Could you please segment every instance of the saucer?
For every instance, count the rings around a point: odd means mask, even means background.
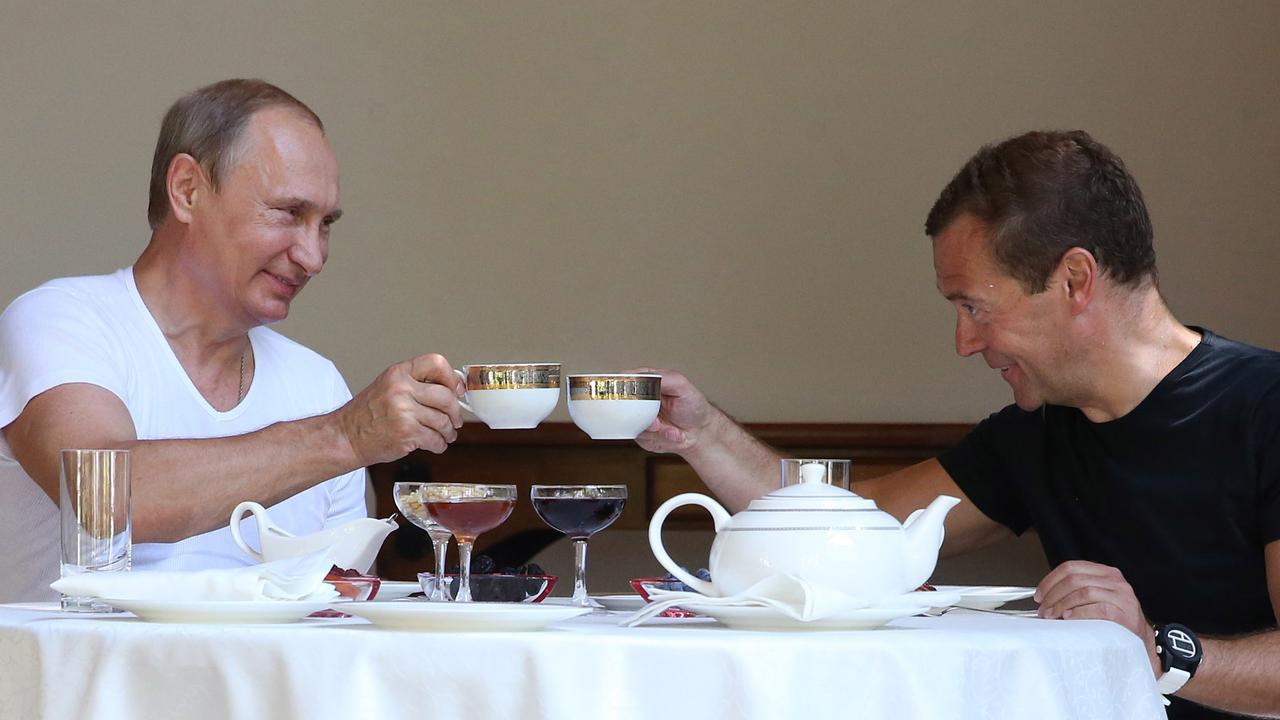
[[[687,603],[682,603],[681,607],[704,616],[711,617],[732,629],[753,630],[796,631],[867,630],[880,627],[893,620],[908,617],[922,613],[929,609],[929,605],[893,605],[842,611],[827,617],[810,621],[800,621],[772,607]]]
[[[879,627],[893,620],[920,614],[932,609],[944,608],[956,604],[960,598],[959,593],[943,591],[915,591],[896,596],[877,606],[843,610],[819,619],[805,621],[794,618],[778,609],[769,606],[690,601],[680,603],[681,609],[714,618],[733,629],[779,630],[861,630]]]
[[[591,599],[609,611],[615,611],[632,612],[638,610],[643,607],[646,603],[645,599],[635,594],[615,594],[613,595],[592,595]]]
[[[934,609],[941,609],[961,604],[963,597],[960,592],[948,586],[944,589],[940,587],[932,591],[913,591],[889,600],[884,604],[897,606],[922,604]]]
[[[421,600],[374,601],[342,605],[336,608],[345,613],[365,618],[374,624],[392,629],[454,632],[463,631],[512,631],[539,630],[550,624],[588,613],[592,609],[572,606],[491,602],[432,602]]]
[[[979,610],[993,610],[1007,603],[1032,597],[1036,588],[1029,587],[1009,586],[957,586],[941,585],[936,587],[938,592],[954,593],[959,595],[959,600],[954,604],[958,607]]]
[[[409,581],[398,581],[382,580],[378,592],[373,599],[379,601],[387,601],[407,597],[415,593],[422,593],[421,583]]]
[[[325,600],[315,601],[266,600],[262,601],[176,601],[130,599],[103,599],[114,607],[131,612],[140,619],[149,622],[198,623],[208,624],[235,623],[284,623],[297,621],[314,612],[335,606],[345,611],[351,603]]]

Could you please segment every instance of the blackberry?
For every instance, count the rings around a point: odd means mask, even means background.
[[[526,575],[545,575],[546,573],[542,567],[536,563],[531,562],[518,567],[513,571],[517,574]]]

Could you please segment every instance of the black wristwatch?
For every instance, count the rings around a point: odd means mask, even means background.
[[[1157,680],[1157,689],[1164,695],[1175,693],[1194,675],[1202,658],[1202,646],[1194,632],[1181,624],[1169,623],[1155,627],[1155,641],[1156,651],[1161,663],[1162,674]]]

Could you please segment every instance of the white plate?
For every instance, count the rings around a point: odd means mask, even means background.
[[[681,603],[681,608],[715,619],[730,628],[752,630],[783,630],[787,631],[802,630],[816,631],[827,630],[857,630],[877,628],[893,620],[919,614],[930,608],[925,605],[878,607],[845,611],[819,620],[807,621],[797,620],[771,607],[759,606],[734,606],[692,603]]]
[[[284,623],[297,621],[312,613],[335,605],[345,610],[348,604],[329,601],[300,601],[278,600],[256,601],[175,601],[128,599],[103,599],[114,607],[130,611],[140,619],[151,622],[199,623]]]
[[[377,601],[385,601],[394,600],[406,597],[414,593],[423,592],[420,583],[411,581],[398,581],[382,580],[380,583],[378,593],[373,599]]]
[[[592,609],[568,606],[515,603],[497,603],[475,602],[471,603],[433,602],[419,600],[375,601],[346,604],[334,608],[346,613],[364,618],[375,624],[394,629],[440,631],[512,631],[541,629],[550,624],[588,613]]]
[[[619,594],[615,595],[594,595],[590,598],[606,609],[612,611],[620,611],[629,612],[638,610],[644,606],[646,602],[643,598],[635,594]]]
[[[1007,603],[1032,597],[1036,588],[1013,586],[960,586],[940,585],[936,587],[939,592],[957,593],[960,597],[959,601],[955,603],[957,607],[981,610],[990,610],[995,609]]]

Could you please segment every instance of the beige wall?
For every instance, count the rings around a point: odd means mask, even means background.
[[[262,76],[310,103],[326,121],[343,167],[344,218],[336,230],[329,266],[297,302],[282,330],[333,358],[356,388],[394,360],[427,351],[444,352],[453,362],[560,359],[572,370],[616,369],[650,363],[683,368],[729,411],[751,421],[971,421],[1008,401],[1008,391],[979,360],[954,357],[951,310],[936,294],[922,218],[942,186],[979,144],[1032,128],[1083,127],[1121,153],[1143,186],[1155,221],[1165,294],[1179,317],[1258,344],[1280,347],[1275,273],[1280,266],[1279,2],[884,3],[682,2],[273,2],[172,3],[131,0],[117,3],[5,3],[0,38],[0,304],[53,275],[99,273],[130,263],[146,242],[146,182],[158,118],[174,97],[198,85],[228,76]]]

